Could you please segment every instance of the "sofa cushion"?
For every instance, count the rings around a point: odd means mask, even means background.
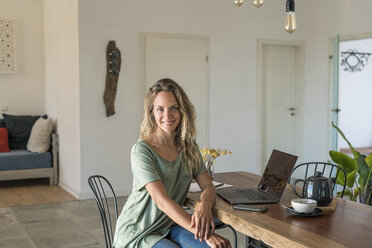
[[[4,152],[8,152],[10,151],[8,141],[8,132],[7,128],[3,127],[0,127],[0,153]]]
[[[9,145],[10,149],[25,149],[27,148],[27,144],[31,131],[32,128],[34,124],[40,117],[41,116],[37,116],[19,115],[20,116],[13,115],[3,114],[3,116],[6,126],[8,130],[9,138]],[[46,119],[46,116],[42,116],[45,117]]]
[[[0,127],[5,127],[5,121],[2,119],[0,119]]]
[[[8,153],[0,153],[0,171],[15,170],[29,169],[42,168],[49,168],[53,166],[52,159],[52,155],[50,152],[42,153],[35,153],[25,150],[12,150]]]
[[[41,153],[47,152],[50,146],[51,138],[50,136],[53,128],[53,124],[52,119],[48,118],[49,119],[43,119],[41,116],[35,123],[32,128],[30,136],[27,145],[27,150],[34,152]]]

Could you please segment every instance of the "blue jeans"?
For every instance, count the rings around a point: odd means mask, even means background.
[[[194,247],[201,248],[209,248],[205,241],[201,242],[198,240],[194,239],[194,234],[189,231],[178,225],[174,225],[170,230],[169,234],[164,238],[158,242],[152,247],[155,248],[196,248]]]

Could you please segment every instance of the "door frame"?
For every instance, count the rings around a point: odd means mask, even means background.
[[[210,65],[209,61],[210,45],[210,41],[209,36],[205,35],[180,34],[167,33],[140,32],[140,37],[141,56],[140,63],[140,74],[141,90],[145,96],[147,90],[146,87],[146,38],[164,38],[179,39],[183,39],[204,40],[206,43],[206,52],[207,56],[206,61],[207,59],[206,66],[206,93],[207,91],[206,100],[206,124],[207,128],[206,139],[206,146],[210,146]],[[141,109],[143,109],[143,101],[142,105]]]
[[[257,161],[260,169],[259,173],[262,174],[266,166],[265,161],[265,154],[264,150],[265,144],[263,139],[265,130],[261,127],[264,123],[262,111],[263,109],[262,107],[264,103],[263,78],[262,74],[263,72],[263,58],[262,54],[264,45],[274,45],[293,46],[299,48],[300,56],[302,62],[298,66],[302,69],[302,73],[301,77],[300,82],[304,87],[305,83],[305,48],[306,42],[299,40],[289,40],[267,39],[262,39],[258,38],[257,41],[257,62],[256,70],[257,82],[256,81],[257,89],[257,102],[256,100],[257,109],[256,130],[258,135],[257,142],[257,155],[258,153]],[[304,98],[304,91],[302,90],[296,91],[296,99],[299,97]],[[304,104],[303,102],[295,107],[301,106],[301,109],[304,109]],[[300,134],[303,139],[303,134],[296,130],[296,134]],[[301,153],[303,149],[299,148],[298,152]],[[297,93],[300,93],[300,96],[297,96]],[[302,143],[300,147],[303,147]],[[295,138],[298,140],[298,137]]]
[[[329,37],[328,41],[329,47],[328,51],[329,55],[329,61],[328,66],[329,64],[328,73],[329,71],[328,75],[329,89],[328,87],[329,93],[329,100],[328,104],[329,108],[328,121],[328,127],[330,128],[327,128],[328,132],[328,146],[330,150],[331,148],[331,138],[332,140],[331,133],[331,129],[333,128],[331,125],[331,104],[333,91],[332,90],[332,58],[331,60],[333,46],[332,41],[338,36],[331,36],[333,37]],[[372,38],[372,33],[360,33],[362,34],[339,35],[339,43],[345,41],[357,40],[362,39],[367,39]],[[338,90],[339,85],[339,81],[338,79],[337,86],[337,92]],[[339,145],[337,141],[337,152],[339,149]],[[339,64],[340,66],[340,62],[339,60]],[[338,134],[337,137],[339,137]]]

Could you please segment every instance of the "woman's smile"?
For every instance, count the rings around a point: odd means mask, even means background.
[[[178,104],[176,99],[173,93],[168,91],[163,91],[158,93],[154,100],[153,114],[158,127],[163,131],[167,133],[174,133],[179,124],[181,120],[181,116]]]
[[[168,126],[170,126],[176,122],[174,121],[162,121],[162,123]]]

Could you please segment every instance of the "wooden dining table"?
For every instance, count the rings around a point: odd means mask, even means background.
[[[215,205],[213,207],[213,214],[223,222],[230,225],[236,230],[255,239],[260,240],[272,247],[327,247],[368,248],[372,248],[372,206],[362,204],[340,198],[336,198],[336,209],[333,211],[323,211],[322,215],[312,217],[294,216],[287,213],[285,207],[289,207],[291,199],[297,198],[293,193],[290,185],[288,185],[281,199],[280,203],[268,204],[254,204],[257,205],[264,205],[268,207],[268,211],[263,213],[240,210],[234,210],[231,204],[217,196]],[[234,188],[242,188],[257,187],[260,176],[245,172],[215,173],[215,181],[221,182],[234,185]],[[193,209],[200,201],[200,193],[189,193],[186,201],[185,206]]]

